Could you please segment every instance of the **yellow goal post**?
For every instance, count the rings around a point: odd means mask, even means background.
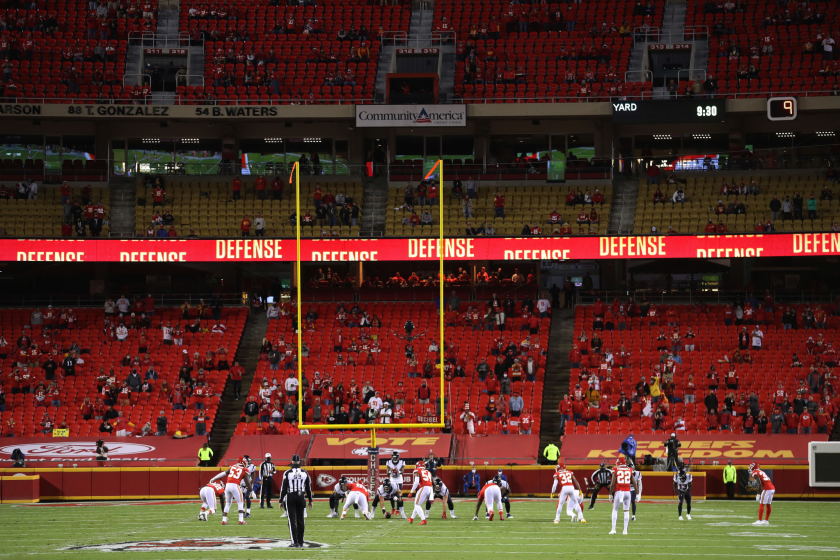
[[[438,241],[439,265],[439,315],[438,320],[440,344],[439,374],[440,388],[439,396],[440,412],[439,423],[344,424],[308,424],[304,423],[303,408],[302,321],[303,310],[302,293],[301,213],[300,192],[300,164],[295,161],[289,180],[290,185],[294,180],[296,195],[296,218],[295,222],[296,240],[296,267],[295,274],[297,297],[296,322],[297,340],[298,413],[298,427],[302,430],[369,430],[371,434],[371,448],[376,448],[376,430],[386,430],[441,428],[445,427],[445,391],[444,362],[443,357],[445,348],[444,339],[444,289],[445,285],[444,264],[444,256],[445,250],[443,233],[444,229],[443,163],[440,159],[423,179],[426,180],[433,175],[436,168],[439,172],[439,190],[438,194],[439,210],[439,237]]]

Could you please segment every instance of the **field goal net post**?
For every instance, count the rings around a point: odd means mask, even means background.
[[[438,160],[423,180],[427,180],[434,175],[436,169],[438,173],[439,238],[438,243],[439,271],[439,304],[438,308],[439,350],[438,362],[440,387],[438,396],[440,413],[437,423],[407,423],[375,424],[306,424],[303,409],[303,381],[302,350],[303,346],[302,319],[303,311],[302,284],[301,218],[300,166],[298,162],[294,163],[289,179],[289,184],[295,184],[295,213],[296,250],[295,273],[297,306],[293,308],[295,312],[296,329],[298,394],[298,426],[300,430],[370,430],[370,445],[368,449],[368,469],[370,490],[375,491],[377,482],[379,450],[376,441],[376,429],[398,430],[413,429],[444,428],[446,411],[444,362],[443,358],[446,347],[444,343],[444,294],[445,282],[444,265],[445,247],[443,234],[444,230],[443,161]]]

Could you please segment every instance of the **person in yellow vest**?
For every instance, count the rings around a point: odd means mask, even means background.
[[[210,466],[210,461],[213,456],[213,452],[208,443],[205,442],[203,446],[199,449],[198,454],[198,459],[197,466]]]
[[[727,499],[735,499],[736,470],[731,460],[729,460],[723,471],[723,479],[726,489]]]
[[[559,448],[555,444],[551,443],[545,447],[543,452],[543,456],[547,459],[550,464],[556,464],[558,458],[560,454]]]

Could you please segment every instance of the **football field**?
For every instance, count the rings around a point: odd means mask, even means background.
[[[384,520],[379,510],[373,522],[353,518],[352,508],[346,520],[327,519],[328,503],[318,500],[307,521],[307,549],[288,549],[288,527],[279,509],[253,509],[248,526],[239,526],[233,514],[230,526],[222,526],[220,513],[212,516],[208,522],[197,521],[200,502],[113,502],[24,506],[0,505],[0,557],[21,558],[102,558],[103,549],[124,557],[153,559],[204,558],[305,558],[342,559],[407,557],[413,554],[425,558],[485,560],[491,555],[524,555],[528,558],[621,554],[626,556],[836,558],[840,557],[840,502],[774,502],[770,526],[753,526],[758,505],[753,501],[699,501],[692,510],[693,521],[677,521],[675,502],[643,502],[638,505],[637,521],[631,522],[628,536],[620,535],[623,515],[619,515],[617,535],[610,535],[610,503],[600,500],[593,511],[585,511],[588,524],[572,524],[564,509],[561,524],[553,525],[554,500],[513,500],[511,520],[487,522],[484,518],[473,522],[474,500],[455,502],[456,519],[441,520],[441,502],[435,502],[428,526],[399,519]]]

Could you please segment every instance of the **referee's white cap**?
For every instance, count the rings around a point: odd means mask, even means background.
[[[271,458],[271,454],[270,453],[266,453],[265,456],[266,459],[270,459]]]

